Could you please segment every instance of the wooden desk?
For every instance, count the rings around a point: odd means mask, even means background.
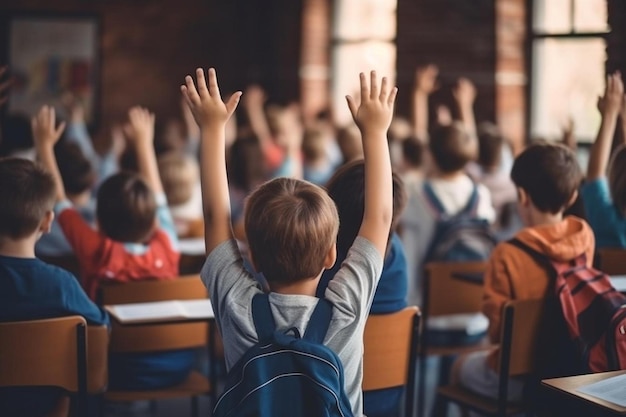
[[[577,391],[581,387],[598,382],[615,376],[626,374],[626,370],[568,377],[548,379],[542,381],[542,386],[551,391],[559,394],[560,399],[564,402],[574,402],[593,410],[593,416],[626,416],[626,408],[617,405]]]

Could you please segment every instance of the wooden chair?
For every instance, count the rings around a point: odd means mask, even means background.
[[[204,322],[156,324],[125,326],[112,322],[110,352],[115,353],[153,352],[182,349],[206,347],[209,340],[209,324]],[[118,304],[142,302],[162,301],[176,299],[183,300],[207,298],[207,290],[198,276],[189,276],[170,281],[144,281],[131,283],[104,285],[101,289],[101,300],[103,304]],[[191,397],[192,415],[198,416],[198,396],[213,393],[211,384],[208,379],[197,371],[192,371],[187,380],[177,386],[158,390],[134,391],[109,391],[105,393],[105,399],[116,402],[125,402],[147,400],[153,401],[172,398]]]
[[[105,326],[87,327],[84,318],[76,316],[48,319],[0,323],[0,386],[55,386],[77,395],[77,415],[86,417],[88,413],[87,404],[87,393],[101,393],[107,385],[107,353],[108,331]],[[63,401],[53,415],[58,416],[67,416],[69,412],[69,402]]]
[[[499,371],[499,383],[498,398],[494,400],[477,395],[457,385],[440,388],[438,392],[445,400],[457,403],[463,408],[470,409],[487,416],[508,416],[527,411],[522,404],[514,404],[507,401],[508,381],[510,377],[519,377],[528,375],[537,371],[538,358],[540,350],[538,344],[546,319],[552,319],[546,316],[546,299],[537,300],[517,300],[508,302],[503,309],[504,318],[501,329],[501,340],[498,373]],[[542,340],[541,344],[550,344],[550,341]]]
[[[597,252],[598,269],[609,275],[626,275],[626,249],[616,248],[606,248],[602,249],[598,249]]]
[[[458,346],[431,346],[429,342],[429,334],[427,330],[428,321],[430,317],[467,313],[477,313],[482,311],[483,289],[482,276],[486,269],[486,262],[438,262],[425,265],[424,289],[423,291],[424,297],[422,315],[423,329],[421,337],[419,350],[418,407],[419,415],[423,415],[425,411],[426,360],[428,356],[450,356],[488,348],[489,344],[486,338],[474,344]]]
[[[419,334],[420,314],[418,307],[412,306],[391,314],[370,315],[365,326],[364,339],[363,375],[362,390],[366,391],[405,386],[405,416],[414,416],[415,366]]]

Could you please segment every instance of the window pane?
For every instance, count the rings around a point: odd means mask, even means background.
[[[533,28],[535,32],[546,33],[566,33],[571,31],[571,6],[572,0],[535,0],[533,4]]]
[[[396,35],[396,16],[397,0],[339,0],[335,2],[334,25],[334,38],[340,40],[361,40],[365,39],[388,40],[393,40]]]
[[[592,39],[549,39],[535,40],[533,51],[532,91],[531,102],[531,136],[549,139],[559,138],[565,123],[571,116],[575,123],[575,133],[578,141],[593,141],[599,126],[600,118],[596,105],[598,96],[602,93],[604,86],[604,67],[606,56],[604,39],[598,38]]]
[[[347,124],[351,119],[346,103],[345,96],[349,94],[355,97],[359,91],[359,73],[375,69],[380,76],[387,76],[392,84],[395,83],[396,48],[393,42],[385,42],[371,41],[362,43],[338,45],[333,48],[332,106],[339,125]]]
[[[607,15],[607,7],[606,0],[575,0],[575,10],[574,27],[576,32],[602,32],[608,30]]]

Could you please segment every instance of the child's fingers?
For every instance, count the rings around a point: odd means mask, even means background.
[[[378,83],[376,75],[376,73],[373,69],[370,73],[370,99],[377,99],[378,95]]]
[[[389,95],[388,88],[388,81],[387,77],[383,77],[382,80],[379,98],[380,101],[384,101],[388,99],[388,93]]]
[[[369,89],[365,75],[362,71],[359,75],[360,79],[361,100],[362,102],[368,99],[369,97]]]
[[[388,99],[388,103],[389,105],[393,105],[395,103],[396,95],[397,97],[398,88],[396,87],[394,87],[389,95]]]
[[[66,121],[62,122],[54,132],[54,134],[55,138],[59,138],[64,130],[66,126]]]
[[[201,102],[200,98],[193,81],[192,77],[188,75],[188,76],[185,77],[185,82],[189,99],[195,105],[199,105]]]
[[[197,68],[196,71],[196,75],[198,92],[200,96],[209,94],[209,92],[207,88],[207,85],[204,74],[204,70],[201,68]]]
[[[356,120],[357,113],[358,111],[358,107],[354,99],[349,95],[347,95],[346,98],[348,107],[350,111],[353,118],[354,119]]]
[[[183,99],[189,109],[193,106],[192,102],[189,97],[188,89],[187,89],[186,85],[181,85],[181,87],[180,87]]]
[[[221,97],[220,94],[217,78],[216,72],[214,68],[210,68],[208,72],[209,80],[209,92],[211,96],[219,98]]]
[[[243,93],[239,91],[231,95],[229,99],[226,104],[227,111],[229,115],[230,116],[235,110],[238,104]]]

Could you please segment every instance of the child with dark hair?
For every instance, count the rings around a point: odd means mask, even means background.
[[[49,231],[54,217],[53,210],[56,194],[54,180],[50,174],[41,167],[25,159],[9,158],[0,160],[0,236],[0,321],[16,321],[41,319],[75,315],[83,316],[89,324],[100,325],[109,323],[108,316],[89,299],[74,276],[65,270],[45,263],[35,257],[35,243],[41,236]],[[62,409],[68,406],[66,395],[62,389],[47,387],[25,388],[4,388],[0,389],[0,409],[4,416],[45,416],[54,409]],[[62,129],[55,130],[53,125],[39,126],[46,129],[53,137],[60,136]]]
[[[337,260],[334,267],[324,272],[317,288],[317,296],[322,299],[329,283],[340,268],[356,238],[363,218],[365,199],[365,163],[361,160],[349,163],[341,167],[333,176],[327,184],[328,194],[336,204],[339,217],[339,229],[337,237]],[[407,264],[401,240],[395,231],[401,213],[406,203],[406,196],[402,180],[397,174],[393,174],[393,212],[388,244],[380,280],[376,289],[369,314],[387,314],[402,310],[406,306],[407,288]],[[364,414],[370,417],[393,415],[397,415],[403,390],[402,387],[382,390],[363,392]]]
[[[39,157],[45,167],[52,173],[57,204],[55,208],[62,230],[77,256],[84,286],[92,299],[96,298],[101,282],[120,283],[149,279],[171,280],[177,278],[179,257],[176,233],[163,191],[153,147],[154,129],[154,115],[136,106],[129,111],[129,124],[125,127],[126,135],[132,143],[136,152],[140,174],[124,172],[109,177],[98,189],[96,215],[99,230],[95,230],[84,221],[67,196],[53,149],[58,138],[52,138],[43,131],[35,129],[34,134]],[[193,366],[194,354],[193,350],[179,350],[162,353],[135,355],[117,355],[110,358],[109,380],[111,388],[128,389],[146,389],[166,387],[182,382],[187,376]],[[49,111],[45,107],[38,118]]]
[[[86,222],[93,225],[95,221],[95,202],[92,198],[92,190],[96,182],[96,174],[90,162],[85,156],[78,145],[66,140],[62,140],[55,147],[54,151],[67,196]],[[72,255],[73,251],[58,222],[54,221],[50,233],[46,234],[37,242],[36,251],[39,256],[48,257],[56,257]]]
[[[564,212],[576,199],[582,174],[574,152],[565,146],[554,144],[538,143],[530,146],[515,159],[511,175],[518,192],[518,208],[525,227],[515,237],[519,242],[557,262],[568,262],[585,253],[589,268],[593,260],[594,250],[594,235],[588,224],[582,219],[572,216],[564,216]],[[500,342],[503,307],[509,301],[547,298],[553,291],[554,282],[548,271],[525,250],[505,241],[495,248],[488,263],[484,284],[483,312],[489,319],[489,337],[494,346]],[[496,398],[498,394],[498,374],[496,370],[499,349],[488,351],[480,351],[461,357],[455,365],[453,376],[467,389],[487,397]],[[524,383],[521,379],[512,378],[509,382],[508,398],[512,401],[521,401]]]

